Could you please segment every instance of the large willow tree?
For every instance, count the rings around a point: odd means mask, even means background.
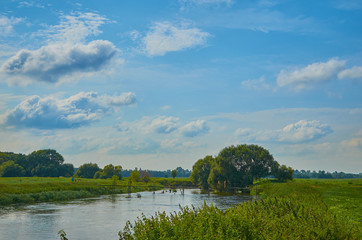
[[[268,176],[268,175],[272,174],[272,171],[278,164],[268,150],[258,145],[245,145],[232,146],[224,148],[215,158],[209,156],[204,159],[200,159],[193,167],[192,179],[199,182],[202,187],[209,185],[213,188],[224,190],[230,190],[234,187],[243,187],[252,184],[253,180]],[[207,185],[205,185],[206,173],[207,175]]]

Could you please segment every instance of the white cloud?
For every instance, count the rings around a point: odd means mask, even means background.
[[[151,134],[165,134],[167,135],[172,133],[174,137],[175,136],[194,137],[208,133],[210,129],[206,124],[205,120],[198,120],[187,123],[184,125],[182,125],[180,119],[176,117],[168,116],[162,116],[154,117],[144,116],[143,118],[137,121],[129,122],[121,122],[115,126],[118,130],[126,135],[135,135],[140,134],[144,135]]]
[[[38,96],[31,96],[23,101],[13,109],[8,111],[4,114],[0,115],[1,125],[20,128],[23,127],[27,128],[46,129],[69,128],[75,128],[90,124],[91,123],[98,120],[104,115],[112,112],[117,107],[133,104],[136,99],[135,93],[124,93],[118,96],[99,95],[95,92],[82,92],[65,99],[59,99],[52,97],[48,97],[42,98]]]
[[[286,126],[282,129],[261,131],[262,130],[254,130],[249,128],[245,129],[240,128],[236,130],[235,134],[240,138],[253,141],[266,142],[271,142],[294,143],[301,143],[313,141],[321,138],[333,132],[332,128],[327,124],[323,124],[316,120],[309,121],[301,120],[296,123],[290,124]]]
[[[86,45],[80,43],[74,44],[61,43],[48,45],[40,48],[40,49],[32,51],[24,49],[19,51],[17,54],[9,59],[1,66],[0,71],[7,79],[10,84],[15,83],[26,84],[30,82],[44,82],[55,83],[68,78],[75,74],[93,72],[98,71],[107,65],[116,55],[118,51],[111,42],[103,40],[95,40]]]
[[[279,141],[286,142],[306,142],[315,140],[325,136],[333,132],[331,128],[328,124],[323,124],[316,120],[308,121],[304,120],[300,120],[299,122],[292,124],[290,124],[283,128],[283,129],[279,136]]]
[[[194,4],[198,5],[213,4],[223,4],[232,5],[230,4],[234,1],[232,0],[180,0],[179,2],[182,4]]]
[[[353,79],[357,78],[362,79],[362,66],[355,66],[349,69],[346,69],[338,73],[338,77],[339,79],[343,79],[348,78]]]
[[[338,9],[344,10],[348,10],[357,11],[362,8],[362,1],[358,0],[339,0],[337,1],[336,2],[336,6],[334,6]]]
[[[345,60],[331,59],[329,61],[316,63],[311,64],[306,67],[292,71],[281,70],[277,78],[277,82],[280,87],[285,86],[290,86],[298,90],[305,89],[303,88],[308,88],[316,84],[330,80],[337,76],[338,72],[342,70],[345,65]]]
[[[181,128],[181,133],[182,131],[183,136],[188,137],[195,137],[200,135],[207,134],[210,130],[205,121],[206,120],[197,120],[187,124]]]
[[[153,120],[151,123],[150,127],[154,129],[157,133],[162,133],[167,134],[172,132],[176,130],[178,127],[179,118],[173,117],[168,117],[162,116],[164,117],[159,117]]]
[[[0,15],[0,38],[7,36],[13,33],[14,31],[14,30],[13,26],[21,22],[24,19],[20,18],[11,17],[9,18],[7,17],[2,15],[1,17]]]
[[[84,40],[89,36],[95,36],[103,32],[99,28],[99,27],[110,20],[98,14],[97,13],[86,13],[78,13],[71,15],[60,15],[61,20],[58,25],[49,26],[46,30],[39,31],[33,35],[41,36],[45,37],[48,41],[53,42],[61,42],[76,43],[80,42]]]
[[[188,24],[183,24],[180,26],[175,26],[168,22],[158,22],[153,25],[150,30],[143,39],[143,44],[142,49],[147,55],[152,56],[162,56],[169,52],[181,51],[182,50],[205,44],[207,39],[210,35],[209,33],[201,31],[200,29],[196,28],[189,27]]]
[[[169,134],[173,132],[179,128],[179,118],[170,116],[162,116],[154,117],[144,116],[143,118],[137,121],[131,122],[122,122],[116,125],[116,128],[121,132],[125,133],[138,134],[136,133],[147,134],[157,133],[160,134]]]
[[[351,147],[362,148],[362,138],[351,138],[353,139],[344,140],[342,143],[343,146]]]
[[[241,85],[244,87],[251,89],[256,90],[270,89],[271,87],[272,86],[265,82],[265,77],[263,76],[258,79],[251,79],[244,81],[242,81]]]

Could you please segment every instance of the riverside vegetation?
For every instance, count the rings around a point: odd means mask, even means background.
[[[197,209],[186,207],[177,212],[168,214],[164,212],[158,213],[153,217],[140,216],[135,223],[128,222],[123,231],[119,232],[120,240],[147,239],[276,239],[337,239],[361,239],[362,213],[360,199],[362,199],[362,180],[309,180],[281,183],[263,182],[261,186],[263,190],[261,200],[242,204],[223,211],[213,206],[205,205],[201,208]]]
[[[118,180],[118,178],[108,179],[91,179],[77,178],[72,181],[72,178],[66,178],[62,177],[56,178],[46,177],[0,177],[0,207],[12,204],[25,204],[41,202],[57,201],[61,201],[89,197],[106,194],[123,193],[127,193],[129,185],[133,186],[129,189],[133,192],[146,191],[151,191],[160,189],[171,186],[175,187],[182,186],[192,186],[191,181],[187,178],[177,178],[173,179],[169,178],[151,178],[146,182],[139,179],[133,179],[132,182],[130,177]]]

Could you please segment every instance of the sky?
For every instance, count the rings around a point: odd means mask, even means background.
[[[76,167],[91,162],[103,167],[108,164],[121,165],[126,169],[140,168],[158,170],[174,169],[179,166],[190,169],[197,160],[208,155],[216,156],[224,147],[242,144],[256,144],[268,149],[277,161],[295,169],[337,171],[362,173],[362,0],[323,0],[319,1],[267,0],[196,0],[44,1],[2,0],[0,6],[0,151],[28,154],[39,149],[55,149]]]

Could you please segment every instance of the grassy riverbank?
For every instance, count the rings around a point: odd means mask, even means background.
[[[111,179],[76,179],[76,181],[72,181],[71,178],[55,178],[25,177],[16,177],[14,178],[0,178],[0,206],[4,206],[12,204],[26,204],[39,202],[60,201],[89,197],[106,194],[119,193],[124,193],[128,192],[128,179],[125,178],[115,184]],[[180,185],[190,186],[191,182],[186,178],[177,178],[173,179],[169,178],[150,178],[150,182],[132,182],[131,192],[149,191],[161,189],[167,186],[182,186]]]
[[[249,202],[223,211],[211,206],[205,206],[200,209],[194,209],[186,208],[177,213],[169,215],[165,213],[159,213],[153,218],[140,217],[137,222],[128,224],[120,234],[120,239],[249,239],[352,239],[361,239],[361,218],[362,180],[298,180],[287,183],[262,183],[260,187],[263,191],[261,201]]]

